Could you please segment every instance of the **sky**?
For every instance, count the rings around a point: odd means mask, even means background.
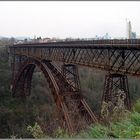
[[[132,24],[132,30],[136,32],[140,36],[140,17],[139,19],[140,11],[140,2],[138,1],[98,1],[100,2],[94,1],[4,1],[0,1],[0,36],[15,37],[20,36],[35,37],[33,36],[67,38],[65,37],[82,38],[92,38],[96,36],[94,35],[103,36],[108,32],[110,37],[126,37],[126,18],[130,20]]]

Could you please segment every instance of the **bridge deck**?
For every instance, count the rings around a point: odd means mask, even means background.
[[[17,44],[9,47],[11,56],[12,55],[21,56],[31,57],[40,59],[44,59],[54,61],[58,61],[62,62],[69,63],[86,66],[114,72],[135,75],[140,75],[140,39],[130,39],[128,40],[102,40],[80,41],[59,42],[43,43],[39,43],[21,44]]]

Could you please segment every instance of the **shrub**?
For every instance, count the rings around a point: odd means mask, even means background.
[[[137,112],[132,112],[131,115],[131,120],[134,125],[139,126],[140,126],[140,114]]]
[[[140,99],[138,100],[137,100],[133,107],[133,110],[136,112],[140,113]]]
[[[103,126],[99,124],[95,124],[97,125],[91,126],[89,129],[89,133],[88,131],[89,138],[107,138],[107,134],[108,132],[107,127]]]
[[[43,132],[40,126],[36,123],[35,124],[32,128],[32,126],[28,126],[27,129],[32,135],[34,138],[45,138],[46,137]]]
[[[59,127],[54,131],[53,136],[53,137],[58,138],[69,138],[71,136],[69,135],[68,134],[65,130],[60,127]]]

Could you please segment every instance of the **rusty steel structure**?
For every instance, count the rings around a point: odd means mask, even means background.
[[[111,93],[115,91],[113,90],[119,89],[123,90],[126,94],[125,104],[128,109],[132,108],[131,107],[128,84],[127,75],[140,76],[140,39],[127,39],[123,40],[101,40],[79,41],[60,42],[42,43],[17,44],[9,47],[9,51],[11,63],[12,76],[11,87],[13,96],[25,98],[31,94],[31,86],[33,73],[36,67],[40,69],[46,78],[48,82],[56,104],[57,105],[58,115],[60,118],[60,123],[64,128],[68,128],[69,132],[74,132],[79,130],[83,128],[88,124],[94,122],[98,122],[96,117],[82,96],[79,78],[77,65],[95,68],[102,70],[107,71],[108,74],[106,75],[103,95],[102,97],[102,101],[112,101],[115,95]],[[53,62],[57,63],[62,62],[61,68],[56,66]]]
[[[124,102],[124,106],[125,104],[126,109],[130,110],[131,108],[131,104],[129,92],[128,81],[128,79],[126,75],[122,74],[112,73],[114,74],[110,73],[106,75],[105,78],[104,88],[103,92],[102,101],[105,101],[107,103],[111,102],[115,105],[113,106],[116,106],[116,99],[118,95],[119,97],[118,93],[118,89],[119,90],[123,91],[125,95],[123,96],[126,96]]]

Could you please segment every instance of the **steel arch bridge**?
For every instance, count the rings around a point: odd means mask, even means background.
[[[94,122],[98,122],[96,117],[84,99],[82,95],[80,85],[77,65],[95,68],[107,71],[105,78],[104,90],[102,98],[102,102],[104,101],[106,102],[113,101],[116,95],[112,94],[118,89],[120,89],[124,91],[126,95],[124,102],[127,109],[131,109],[131,103],[129,93],[128,80],[127,75],[140,76],[140,39],[129,39],[127,40],[102,40],[80,41],[59,42],[45,43],[17,44],[9,47],[9,51],[11,63],[12,75],[12,95],[15,97],[25,97],[30,95],[31,91],[32,76],[34,71],[35,67],[37,67],[41,70],[48,82],[56,104],[60,119],[60,123],[62,127],[67,127],[70,132],[74,132],[79,130],[88,124]],[[62,62],[63,64],[60,70],[54,63]]]

